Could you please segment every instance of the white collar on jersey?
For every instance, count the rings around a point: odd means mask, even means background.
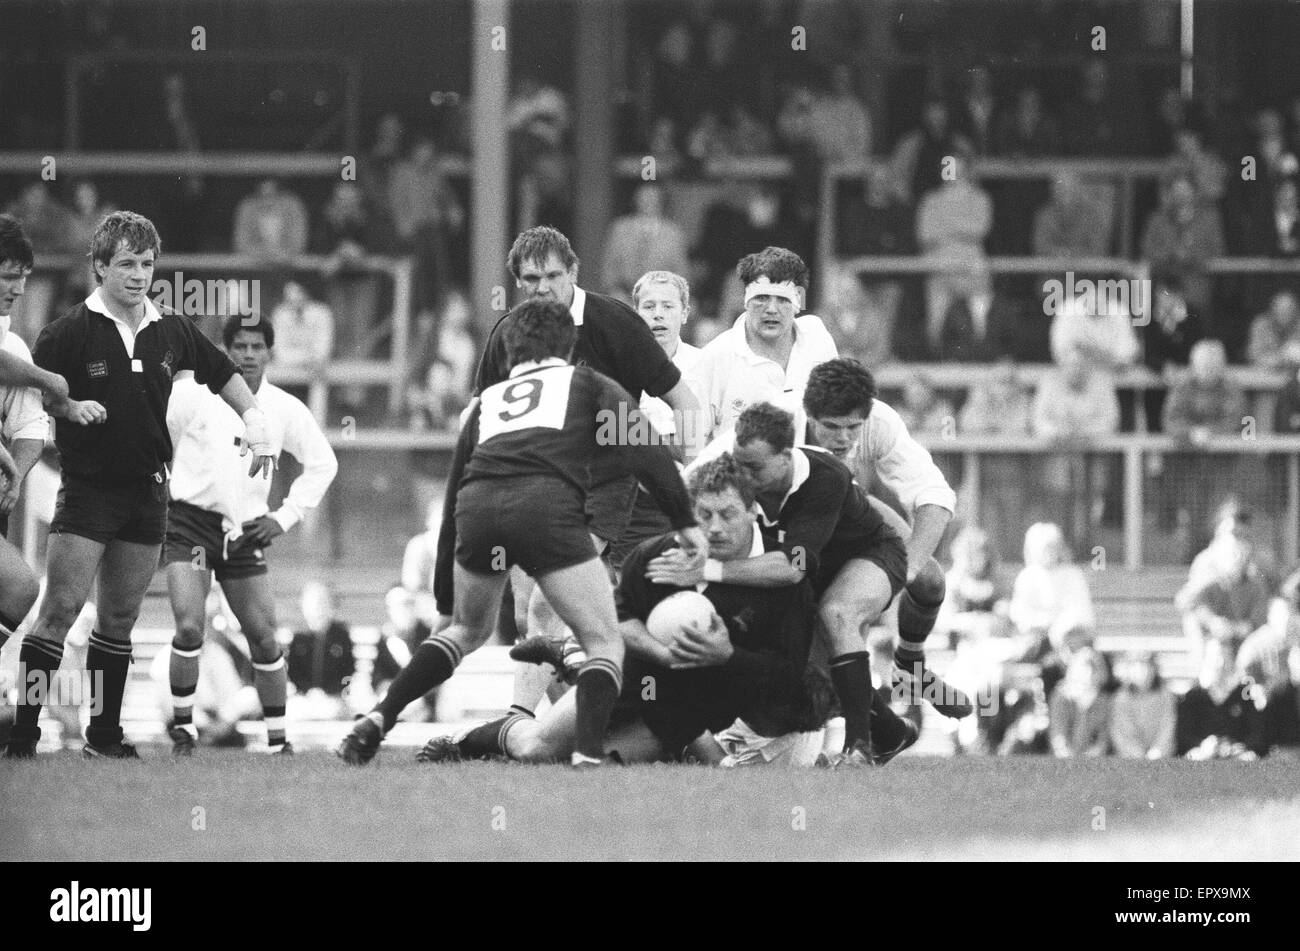
[[[102,288],[97,288],[83,301],[89,310],[101,314],[119,324],[124,323],[111,314],[103,300],[102,293]],[[145,297],[143,302],[145,314],[144,318],[138,326],[136,332],[137,333],[150,323],[162,319],[162,314],[151,300]]]
[[[585,317],[585,304],[587,297],[585,290],[574,284],[574,295],[570,310],[574,325],[579,327],[583,325]]]
[[[769,527],[776,524],[779,519],[779,514],[784,508],[789,499],[809,478],[811,466],[808,457],[804,451],[804,447],[796,446],[791,449],[792,461],[792,473],[791,486],[783,498],[778,509],[778,517],[776,521],[768,520],[761,506],[756,501],[755,506],[759,518]]]
[[[515,366],[509,371],[509,377],[513,378],[523,373],[546,367],[550,367],[563,366],[567,365],[567,361],[557,357],[552,357],[537,361],[526,361]]]

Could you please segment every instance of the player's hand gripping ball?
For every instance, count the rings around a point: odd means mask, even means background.
[[[701,633],[708,631],[712,623],[715,612],[713,605],[704,595],[694,591],[682,591],[669,596],[655,606],[647,617],[646,626],[650,635],[665,645],[672,645],[680,633],[691,630]]]

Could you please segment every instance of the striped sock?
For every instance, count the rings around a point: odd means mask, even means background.
[[[385,696],[373,709],[382,714],[384,734],[391,730],[401,712],[411,703],[450,678],[463,656],[460,646],[442,635],[432,635],[419,645],[408,664],[394,679]]]
[[[18,676],[19,684],[19,699],[10,736],[11,740],[39,740],[41,733],[38,725],[40,714],[55,673],[60,667],[64,648],[62,643],[36,638],[29,633],[20,644]]]
[[[110,640],[94,630],[90,636],[85,669],[91,678],[92,688],[91,718],[86,733],[87,741],[96,747],[121,742],[123,736],[120,721],[122,702],[132,654],[130,641]],[[94,694],[97,690],[100,702],[95,703]]]
[[[174,725],[186,730],[193,738],[197,739],[197,730],[193,723],[193,704],[199,673],[201,646],[190,648],[183,647],[174,639],[171,646],[171,655],[169,665],[169,676],[172,701]]]
[[[608,658],[595,658],[587,661],[579,672],[576,685],[576,728],[575,751],[583,756],[599,759],[604,757],[604,740],[614,706],[622,689],[622,672],[620,666]]]
[[[252,663],[254,684],[261,705],[266,728],[268,745],[273,748],[284,745],[286,738],[287,667],[283,652],[275,660],[265,664]]]
[[[533,719],[532,715],[510,714],[506,716],[474,728],[464,735],[457,743],[462,757],[474,759],[484,759],[500,755],[508,755],[507,735],[516,724]]]

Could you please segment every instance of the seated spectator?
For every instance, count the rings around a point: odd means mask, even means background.
[[[1228,497],[1216,512],[1211,525],[1211,536],[1207,545],[1192,560],[1188,573],[1188,586],[1198,586],[1223,574],[1225,564],[1231,564],[1237,553],[1237,546],[1242,545],[1247,549],[1248,570],[1261,575],[1272,586],[1279,576],[1275,564],[1268,551],[1256,544],[1254,529],[1254,517],[1235,497]]]
[[[340,714],[345,710],[344,695],[356,672],[351,633],[346,623],[337,619],[334,597],[329,587],[319,582],[308,582],[302,590],[300,606],[305,627],[294,632],[287,656],[288,678],[297,693],[322,706],[333,706]]]
[[[1300,572],[1295,572],[1284,582],[1278,595],[1270,601],[1266,623],[1246,637],[1237,653],[1237,669],[1241,678],[1257,684],[1266,694],[1289,681],[1288,656],[1292,649],[1300,646]]]
[[[1178,280],[1153,281],[1150,321],[1142,329],[1142,347],[1143,363],[1170,385],[1189,362],[1192,346],[1200,339],[1202,332],[1200,318],[1189,311]],[[1165,387],[1157,387],[1143,392],[1143,404],[1147,429],[1152,432],[1162,432],[1167,392]]]
[[[1200,200],[1216,207],[1224,195],[1227,177],[1227,166],[1220,157],[1205,147],[1203,131],[1197,123],[1187,123],[1173,133],[1174,150],[1168,161],[1170,173],[1175,175],[1182,174],[1189,178]]]
[[[999,435],[1023,437],[1031,434],[1033,405],[1031,397],[1019,377],[1014,362],[1001,360],[989,376],[974,383],[958,417],[958,431],[963,435]]]
[[[1035,86],[1024,86],[1017,92],[1014,107],[1000,116],[996,129],[993,154],[1008,158],[1035,158],[1060,154],[1060,134],[1059,127],[1054,117],[1044,109],[1041,92]]]
[[[1198,760],[1227,758],[1246,760],[1256,759],[1267,752],[1262,711],[1255,701],[1256,692],[1251,685],[1239,679],[1235,671],[1234,653],[1231,645],[1225,641],[1213,640],[1206,642],[1197,683],[1184,694],[1178,705],[1176,740],[1176,754]]]
[[[920,125],[899,138],[890,161],[899,196],[905,204],[918,205],[928,192],[942,185],[945,160],[959,154],[970,155],[973,151],[972,144],[952,128],[949,108],[941,96],[929,96],[923,104]]]
[[[861,276],[848,269],[832,265],[830,285],[820,310],[820,315],[836,341],[841,356],[854,357],[868,367],[879,367],[893,361],[893,338],[902,288],[897,282],[885,281],[864,282]]]
[[[339,355],[348,358],[364,358],[370,355],[367,339],[372,328],[378,322],[379,274],[364,267],[366,257],[387,253],[392,245],[389,225],[381,212],[367,205],[361,189],[353,182],[340,182],[335,185],[322,214],[317,236],[317,250],[327,257],[323,273],[326,279],[325,295],[330,309],[339,322],[336,344]]]
[[[908,379],[901,404],[896,408],[907,429],[915,436],[954,436],[956,432],[955,410],[951,402],[937,393],[927,378],[920,374],[914,374]]]
[[[1103,756],[1109,753],[1111,726],[1110,668],[1105,656],[1094,648],[1085,647],[1074,653],[1068,662],[1063,679],[1049,699],[1049,731],[1053,755],[1059,758]]]
[[[389,112],[382,115],[376,123],[374,139],[360,171],[359,180],[365,193],[365,200],[371,208],[386,209],[389,201],[389,187],[393,169],[404,153],[405,124],[401,116],[396,113]]]
[[[1266,311],[1256,316],[1251,322],[1247,352],[1247,360],[1253,365],[1273,369],[1300,366],[1300,300],[1293,289],[1281,289],[1274,294]]]
[[[974,154],[985,155],[993,152],[995,136],[995,118],[1002,112],[993,91],[993,76],[985,66],[976,66],[965,71],[962,76],[962,88],[955,102],[953,121],[955,130],[971,144]]]
[[[416,594],[400,584],[391,585],[385,596],[386,619],[381,628],[374,669],[375,691],[381,695],[388,685],[409,662],[416,648],[432,634],[431,627],[418,615]],[[412,722],[429,722],[435,718],[438,689],[434,688],[423,697],[421,704],[408,707],[400,719]]]
[[[1180,281],[1183,297],[1190,311],[1197,315],[1206,326],[1210,326],[1211,279],[1202,269],[1202,262],[1226,254],[1223,227],[1218,210],[1200,200],[1192,180],[1185,172],[1178,172],[1168,179],[1163,190],[1161,207],[1148,218],[1141,240],[1140,254],[1152,269],[1154,279],[1176,278]]]
[[[1052,359],[1063,367],[1072,351],[1082,357],[1092,373],[1106,378],[1113,388],[1115,371],[1134,363],[1138,355],[1139,345],[1133,326],[1133,315],[1127,307],[1100,298],[1090,304],[1083,296],[1064,302],[1052,319],[1050,337]]]
[[[1215,569],[1205,565],[1176,596],[1175,605],[1182,615],[1182,625],[1193,656],[1198,659],[1209,642],[1224,642],[1233,657],[1244,639],[1268,620],[1269,605],[1273,592],[1271,581],[1252,561],[1250,546],[1240,538],[1215,539]]]
[[[1264,742],[1271,752],[1283,750],[1294,756],[1300,746],[1300,646],[1292,646],[1286,657],[1287,678],[1276,684],[1266,695],[1264,714]]]
[[[307,250],[309,230],[308,214],[303,199],[285,189],[274,179],[266,179],[259,184],[255,193],[242,199],[236,206],[232,244],[233,253],[277,261],[301,255]]]
[[[1066,154],[1073,156],[1093,156],[1111,158],[1135,152],[1136,138],[1127,119],[1133,110],[1126,96],[1116,91],[1105,63],[1101,58],[1091,57],[1081,66],[1077,90],[1066,102],[1062,112],[1062,126],[1066,133]]]
[[[873,143],[871,117],[865,105],[852,88],[852,75],[849,65],[841,63],[831,67],[829,88],[814,97],[808,118],[808,139],[817,156],[824,162],[861,161],[871,156]]]
[[[1120,757],[1139,759],[1162,759],[1174,756],[1177,720],[1177,697],[1163,684],[1153,652],[1126,654],[1117,666],[1117,675],[1121,686],[1112,698],[1111,741],[1113,752]]]
[[[1106,204],[1100,200],[1098,190],[1089,186],[1073,172],[1061,172],[1053,180],[1051,199],[1037,211],[1033,227],[1033,252],[1036,256],[1057,258],[1100,257],[1109,253],[1111,213]]]
[[[683,274],[688,272],[687,238],[681,228],[664,216],[664,196],[662,188],[655,183],[643,182],[633,192],[634,213],[617,218],[611,223],[604,249],[604,291],[629,303],[632,299],[632,289],[638,278],[648,270],[664,270]]]
[[[1034,523],[1024,534],[1024,567],[1016,577],[1008,610],[1008,616],[1022,640],[1024,647],[1020,652],[1022,659],[1031,662],[1068,649],[1067,636],[1076,635],[1082,640],[1095,628],[1096,618],[1088,583],[1083,570],[1071,562],[1069,551],[1060,528],[1053,523]]]
[[[1201,340],[1192,347],[1189,370],[1175,379],[1170,388],[1164,411],[1164,430],[1171,435],[1196,443],[1203,442],[1212,436],[1239,435],[1242,430],[1245,400],[1241,389],[1226,376],[1226,354],[1223,344],[1217,340]]]
[[[454,427],[459,415],[471,396],[474,374],[477,364],[477,348],[471,329],[472,316],[466,296],[460,290],[454,290],[447,295],[441,318],[435,321],[421,315],[420,321],[425,333],[431,334],[436,326],[436,337],[424,346],[432,351],[432,358],[424,374],[423,385],[412,387],[408,394],[408,404],[412,413],[412,428],[442,430]]]
[[[946,176],[940,179],[939,187],[927,191],[917,205],[916,236],[920,251],[935,264],[952,270],[936,272],[927,279],[927,340],[934,350],[942,352],[944,331],[950,305],[957,299],[986,298],[991,290],[984,244],[992,225],[992,205],[987,193],[971,179],[968,169],[969,150],[945,155]],[[972,305],[972,321],[977,327],[984,322],[983,306]],[[988,337],[987,332],[976,336]]]
[[[1006,357],[1014,360],[1035,361],[1043,357],[1038,344],[1045,341],[1045,335],[1034,332],[1041,324],[1024,320],[1017,304],[1001,294],[993,293],[986,276],[977,274],[950,279],[950,288],[968,287],[970,293],[958,293],[951,297],[942,317],[937,344],[929,355],[932,359],[949,362],[987,363]]]
[[[277,365],[319,373],[332,356],[334,332],[333,312],[324,304],[312,299],[305,288],[297,282],[291,281],[285,285],[283,300],[272,310],[271,323],[275,328],[276,342],[274,360]]]
[[[432,597],[437,548],[442,512],[442,502],[436,502],[427,507],[425,515],[425,530],[413,536],[405,546],[401,570],[401,586],[418,597],[422,594]],[[427,622],[428,617],[422,614]]]

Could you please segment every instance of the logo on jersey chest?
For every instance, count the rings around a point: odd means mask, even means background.
[[[174,365],[175,361],[175,353],[169,348],[165,354],[161,362],[161,367],[168,378],[173,378],[175,371]]]
[[[106,360],[89,361],[86,365],[87,374],[91,379],[106,378],[108,375],[108,365]]]

